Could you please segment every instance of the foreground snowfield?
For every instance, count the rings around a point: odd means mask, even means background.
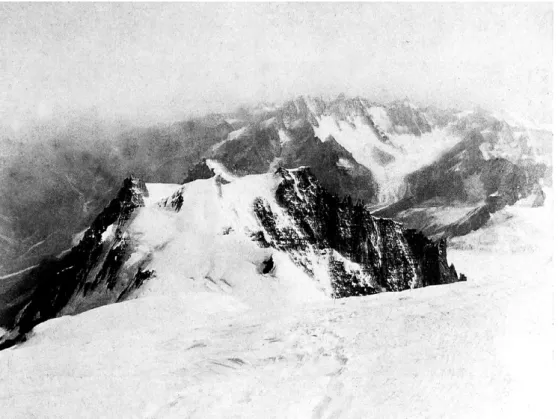
[[[501,217],[483,229],[450,244],[449,259],[469,277],[469,282],[332,301],[319,301],[268,310],[250,307],[231,296],[210,292],[145,297],[46,322],[35,328],[35,336],[20,346],[0,352],[0,413],[5,418],[168,418],[460,418],[532,418],[556,417],[551,329],[552,317],[552,226],[550,206],[543,208],[507,208]]]

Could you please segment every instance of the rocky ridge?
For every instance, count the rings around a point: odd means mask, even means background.
[[[283,179],[276,191],[276,200],[295,221],[296,229],[292,227],[282,228],[277,225],[274,215],[264,200],[255,200],[254,210],[267,234],[258,237],[262,246],[271,246],[289,253],[293,259],[312,276],[312,268],[308,262],[309,253],[326,260],[331,274],[334,298],[371,294],[384,291],[394,291],[465,280],[464,275],[458,276],[454,267],[446,264],[446,241],[433,242],[417,231],[404,229],[401,224],[391,220],[372,217],[361,202],[353,203],[350,197],[342,199],[330,193],[319,184],[308,168],[295,171],[277,170]]]
[[[130,177],[125,179],[117,195],[103,211],[98,215],[77,246],[61,257],[47,259],[29,273],[36,278],[37,285],[29,301],[18,314],[12,329],[0,342],[0,348],[8,346],[20,340],[37,324],[54,317],[71,314],[76,314],[93,308],[122,300],[149,278],[152,272],[142,269],[142,265],[124,266],[131,252],[132,244],[126,231],[127,227],[133,218],[135,210],[144,205],[143,198],[147,193],[144,183],[137,178]]]
[[[417,231],[403,229],[401,224],[390,220],[372,217],[361,201],[354,202],[350,196],[342,199],[325,189],[308,168],[290,170],[279,167],[273,176],[276,184],[273,206],[262,196],[254,198],[251,207],[261,229],[234,233],[247,235],[259,245],[288,255],[301,274],[314,278],[318,266],[326,267],[332,298],[356,296],[462,281],[467,279],[446,262],[446,241],[433,242]],[[25,307],[20,311],[9,333],[3,337],[0,347],[7,347],[24,340],[35,325],[51,318],[79,313],[100,306],[125,300],[146,281],[158,274],[150,266],[151,253],[135,252],[141,244],[127,232],[149,193],[145,186],[138,178],[127,178],[115,199],[95,220],[78,245],[62,257],[46,261],[30,273],[37,278],[38,286]],[[185,205],[195,205],[190,198],[184,200],[184,185],[168,196],[155,203],[154,211],[170,211],[175,214],[183,211]],[[275,269],[273,254],[269,254],[257,269],[256,275],[268,275]],[[215,183],[221,197],[221,188],[227,188],[234,179],[226,181],[218,173],[213,179],[197,181]],[[221,234],[233,234],[230,229]],[[281,214],[275,212],[278,204]]]

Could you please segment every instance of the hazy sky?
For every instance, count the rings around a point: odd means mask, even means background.
[[[124,117],[145,122],[179,119],[191,113],[226,110],[245,102],[279,101],[303,94],[333,95],[342,92],[382,101],[408,96],[414,103],[466,107],[477,104],[494,109],[516,110],[541,122],[550,122],[552,101],[552,4],[397,4],[393,3],[221,4],[108,4],[4,4],[0,6],[0,122],[17,125],[33,118],[55,118],[68,112],[96,110],[101,117]]]

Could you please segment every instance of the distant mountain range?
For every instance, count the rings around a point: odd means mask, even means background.
[[[182,183],[216,176],[214,162],[235,177],[309,167],[316,179],[328,192],[340,197],[349,196],[356,205],[366,205],[376,216],[396,219],[435,238],[466,234],[482,225],[496,211],[509,204],[538,205],[545,199],[540,184],[551,186],[552,131],[509,113],[493,113],[480,109],[465,111],[415,107],[408,99],[381,105],[363,98],[340,97],[328,101],[314,97],[301,97],[280,105],[263,104],[226,114],[215,114],[167,125],[126,131],[115,138],[100,137],[95,126],[86,131],[75,129],[32,145],[5,138],[0,186],[0,325],[12,323],[15,315],[26,305],[41,279],[34,267],[47,257],[63,258],[84,238],[83,234],[120,190],[123,179],[131,174],[148,183]]]

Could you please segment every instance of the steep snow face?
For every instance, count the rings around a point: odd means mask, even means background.
[[[44,417],[187,418],[227,417],[256,418],[363,418],[474,417],[497,418],[556,418],[552,314],[551,218],[544,207],[513,212],[513,229],[500,230],[502,223],[494,223],[467,239],[471,248],[450,244],[449,257],[465,268],[471,280],[447,286],[331,301],[317,301],[300,306],[251,309],[231,295],[209,292],[158,296],[152,295],[45,322],[36,327],[33,338],[19,346],[0,352],[0,370],[6,372],[0,383],[0,409],[6,418]],[[539,245],[529,250],[505,249],[506,244],[526,236],[540,237]],[[480,249],[476,244],[494,236]]]
[[[196,292],[214,292],[231,294],[250,306],[267,307],[325,299],[327,295],[320,291],[314,281],[294,266],[290,259],[269,249],[262,249],[249,235],[261,228],[253,214],[252,205],[256,197],[263,197],[273,204],[275,200],[273,194],[280,180],[272,174],[236,178],[228,177],[227,183],[222,183],[221,178],[195,181],[178,187],[170,199],[165,199],[141,209],[128,231],[132,238],[143,244],[136,257],[150,257],[148,268],[157,274],[138,291],[137,296],[161,296],[184,295]],[[269,257],[273,257],[274,271],[263,277],[260,267]],[[284,223],[290,223],[276,204],[273,210]],[[222,174],[217,163],[211,162],[217,174]],[[178,198],[181,202],[179,207],[175,206]],[[156,187],[148,184],[148,189]]]

